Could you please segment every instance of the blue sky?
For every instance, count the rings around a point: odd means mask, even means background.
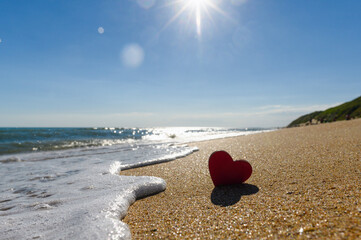
[[[197,12],[197,0],[145,0],[1,0],[0,8],[0,126],[117,126],[121,127],[190,126],[265,127],[284,126],[302,114],[324,109],[353,99],[361,95],[361,0],[338,1],[328,0],[307,1],[303,0],[200,0]]]

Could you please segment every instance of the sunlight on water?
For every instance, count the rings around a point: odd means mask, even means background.
[[[176,127],[154,128],[123,128],[108,127],[104,128],[0,128],[0,155],[12,154],[30,152],[38,152],[81,148],[82,149],[87,149],[95,147],[104,147],[116,145],[140,143],[183,143],[218,138],[242,135],[246,135],[262,129],[236,129],[218,128],[196,127]]]

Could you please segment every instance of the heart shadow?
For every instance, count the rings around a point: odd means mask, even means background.
[[[227,185],[223,186],[219,186],[214,188],[211,194],[211,200],[213,204],[225,207],[233,205],[240,201],[241,197],[245,195],[251,195],[256,193],[260,190],[257,186],[250,184],[243,183],[241,184]]]

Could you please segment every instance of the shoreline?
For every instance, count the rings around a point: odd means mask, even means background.
[[[356,238],[361,236],[361,188],[359,184],[361,180],[361,119],[344,121],[304,127],[280,129],[276,131],[242,136],[189,143],[193,147],[198,147],[200,150],[188,156],[170,162],[122,171],[120,175],[153,176],[164,178],[168,188],[162,193],[134,202],[123,221],[128,224],[134,239],[171,239],[194,238],[202,239],[223,238],[304,238],[312,237],[323,238]],[[225,150],[235,159],[245,159],[252,164],[253,174],[246,184],[219,188],[214,188],[208,170],[208,159],[211,153],[218,150]]]

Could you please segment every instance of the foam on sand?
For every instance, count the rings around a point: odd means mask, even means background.
[[[166,184],[163,179],[155,177],[120,176],[114,167],[120,163],[106,164],[98,157],[92,156],[84,161],[83,157],[71,157],[61,162],[59,159],[44,161],[39,169],[39,161],[31,162],[25,162],[3,163],[1,173],[2,177],[0,203],[2,224],[0,226],[1,237],[7,239],[37,238],[44,239],[130,239],[131,235],[127,225],[119,220],[124,218],[129,207],[137,199],[158,193],[165,190]],[[68,165],[72,166],[70,171]]]

